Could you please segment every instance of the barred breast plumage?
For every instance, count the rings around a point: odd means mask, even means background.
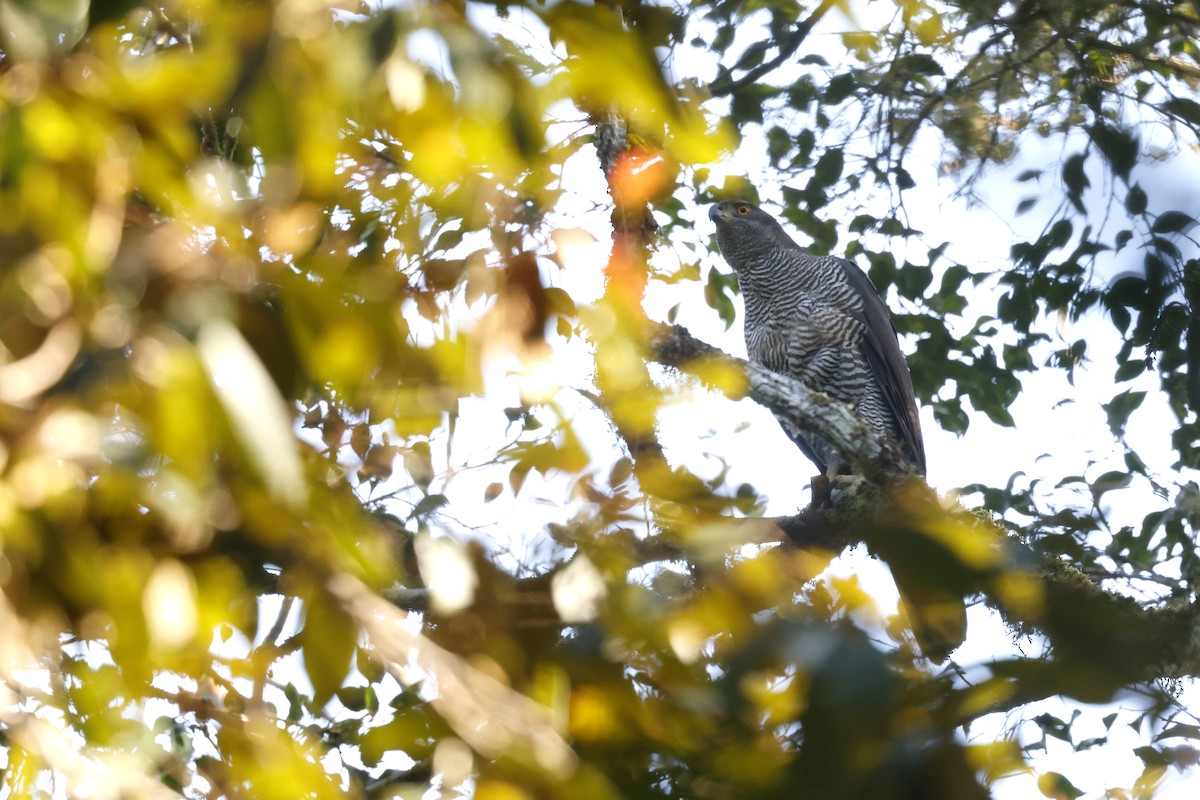
[[[718,245],[725,260],[736,270],[745,302],[745,335],[750,359],[772,370],[795,377],[814,389],[849,405],[867,427],[897,443],[911,464],[924,474],[925,457],[910,375],[885,305],[864,273],[844,258],[812,256],[795,243],[771,216],[747,202],[727,201],[713,205],[709,217],[716,223]],[[831,474],[844,468],[836,451],[820,437],[797,429],[782,421],[790,436],[823,473]]]

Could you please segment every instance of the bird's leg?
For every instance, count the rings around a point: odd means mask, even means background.
[[[823,473],[814,476],[811,480],[811,496],[810,507],[816,508],[829,505],[830,495],[830,491],[832,484],[830,478]]]
[[[856,496],[866,481],[862,476],[851,473],[849,464],[834,462],[829,464],[825,472],[812,478],[812,506],[836,506],[845,500]]]
[[[838,505],[842,500],[855,496],[866,481],[862,476],[849,473],[849,464],[833,463],[824,472],[813,477],[811,481],[812,498],[811,507],[826,507]]]

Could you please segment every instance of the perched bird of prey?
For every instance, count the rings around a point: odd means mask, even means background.
[[[745,338],[750,359],[773,371],[797,378],[807,386],[849,405],[865,426],[897,443],[907,460],[923,475],[925,471],[925,454],[910,374],[885,305],[863,270],[838,257],[811,255],[793,241],[776,220],[758,207],[743,201],[723,201],[711,207],[709,217],[715,222],[721,255],[737,273],[745,305]],[[817,434],[799,430],[783,419],[784,429],[824,475],[831,478],[846,467],[836,450]]]

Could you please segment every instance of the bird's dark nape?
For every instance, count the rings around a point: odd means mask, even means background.
[[[713,204],[708,215],[716,224],[718,246],[724,258],[738,274],[745,303],[745,336],[750,359],[770,369],[801,380],[806,385],[849,405],[867,428],[894,441],[914,468],[924,475],[927,466],[910,373],[887,308],[864,272],[846,260],[829,256],[813,256],[798,245],[771,215],[749,202],[733,200]],[[824,475],[845,470],[835,448],[818,436],[795,428],[781,419],[787,432]]]

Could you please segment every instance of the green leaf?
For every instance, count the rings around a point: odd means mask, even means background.
[[[814,187],[827,188],[836,184],[842,176],[844,165],[844,152],[839,148],[832,148],[825,151],[818,160],[813,170],[813,177],[809,184],[810,188]]]
[[[1134,379],[1146,371],[1146,364],[1144,359],[1132,359],[1122,363],[1114,373],[1114,378],[1118,383]],[[1119,308],[1109,311],[1115,322],[1118,322],[1118,312],[1124,315],[1123,320],[1125,324],[1117,326],[1124,331],[1128,325],[1129,313],[1126,309]]]
[[[719,53],[724,53],[732,43],[734,39],[736,31],[736,27],[731,24],[724,24],[718,28],[711,45],[712,49]]]
[[[1090,484],[1090,489],[1094,499],[1098,501],[1102,496],[1108,492],[1128,487],[1131,482],[1131,475],[1123,471],[1109,471],[1102,475]]]
[[[877,218],[868,214],[858,214],[850,223],[848,227],[848,231],[854,233],[860,233],[872,229],[878,222]]]
[[[750,44],[739,58],[735,65],[735,69],[746,70],[757,66],[761,64],[764,56],[771,44],[769,41],[760,41]]]
[[[913,53],[898,60],[896,66],[907,76],[923,75],[930,76],[940,76],[945,74],[941,65],[931,55],[924,53]]]
[[[370,684],[374,684],[384,679],[386,672],[384,666],[374,657],[368,649],[364,648],[359,648],[356,653],[355,658],[355,667]]]
[[[367,706],[367,691],[368,687],[362,686],[346,686],[337,690],[335,694],[339,701],[350,711],[359,712],[365,711]]]
[[[1062,179],[1067,189],[1068,197],[1079,212],[1085,213],[1085,209],[1082,203],[1082,193],[1091,184],[1084,170],[1084,165],[1086,158],[1086,153],[1075,153],[1067,158],[1062,169]]]
[[[1155,737],[1155,742],[1168,738],[1179,738],[1200,739],[1200,726],[1188,724],[1177,723],[1167,727]]]
[[[119,19],[125,16],[135,9],[145,6],[140,0],[105,0],[105,2],[93,2],[89,4],[89,21],[92,26],[106,22]]]
[[[773,163],[778,163],[791,151],[795,144],[795,141],[791,134],[779,126],[773,126],[767,131],[768,147],[768,155]]]
[[[338,601],[321,586],[312,588],[305,598],[305,623],[298,636],[302,650],[305,669],[314,690],[313,704],[315,708],[322,708],[342,685],[350,671],[357,646],[357,627],[353,618],[342,609]]]
[[[967,431],[970,421],[958,398],[946,401],[939,401],[933,404],[933,412],[935,418],[941,427],[949,432],[961,435]]]
[[[1130,414],[1141,405],[1145,398],[1147,393],[1143,391],[1126,390],[1117,395],[1108,403],[1103,405],[1105,409],[1110,429],[1115,436],[1122,436]]]
[[[1057,772],[1047,772],[1039,776],[1037,783],[1039,790],[1044,796],[1053,800],[1072,800],[1081,796],[1085,793],[1076,788],[1065,776]]]
[[[879,232],[888,236],[911,236],[920,232],[911,229],[897,218],[893,216],[889,216],[880,220],[878,227]]]
[[[1147,194],[1137,182],[1130,189],[1126,198],[1126,208],[1129,213],[1135,215],[1139,215],[1145,212],[1147,207]]]
[[[1047,713],[1043,713],[1032,720],[1045,734],[1069,743],[1072,741],[1070,724],[1057,717]]]
[[[712,268],[709,272],[704,291],[706,303],[717,311],[719,317],[724,323],[727,330],[731,327],[736,318],[736,309],[729,291],[732,282],[737,279],[725,275]]]
[[[399,15],[395,13],[384,13],[375,18],[370,25],[368,38],[373,63],[380,64],[393,53],[397,41],[399,30]]]
[[[288,722],[294,723],[299,721],[302,717],[304,712],[304,705],[303,698],[300,693],[293,684],[290,683],[284,686],[284,694],[289,703],[289,707],[287,717]]]
[[[1147,767],[1157,767],[1166,765],[1171,762],[1160,750],[1152,746],[1142,746],[1134,749],[1133,753],[1140,758]]]
[[[1009,345],[1005,344],[1003,348],[1003,354],[1005,366],[1014,371],[1029,371],[1034,369],[1034,364],[1030,348],[1018,345]]]
[[[419,440],[403,453],[404,466],[417,486],[423,491],[427,490],[435,474],[429,442]]]
[[[886,289],[898,280],[899,274],[894,255],[889,251],[877,252],[867,252],[867,256],[870,266],[868,272],[869,277],[873,285],[880,291],[886,293]]]
[[[1012,428],[1016,426],[1015,421],[1011,413],[1007,408],[993,405],[987,405],[982,409],[991,421],[1000,426]]]
[[[546,287],[543,291],[543,296],[548,307],[551,311],[566,317],[574,317],[577,313],[577,309],[574,300],[567,291],[558,287]]]
[[[1073,225],[1069,220],[1063,219],[1059,219],[1053,223],[1043,238],[1039,240],[1039,244],[1045,247],[1047,251],[1056,249],[1065,245],[1070,239],[1073,233]]]
[[[906,264],[898,271],[897,288],[903,297],[914,300],[921,297],[927,288],[931,285],[933,277],[932,269],[928,266],[920,265]]]
[[[438,509],[448,504],[449,500],[444,494],[432,494],[423,497],[414,507],[408,519],[420,519],[425,518]]]
[[[858,79],[851,73],[843,73],[831,79],[826,87],[824,100],[831,107],[839,104],[853,94],[858,87]]]
[[[1117,129],[1106,123],[1101,122],[1088,128],[1088,133],[1112,166],[1115,173],[1123,179],[1127,179],[1137,160],[1140,146],[1138,138],[1129,131]]]
[[[1200,103],[1190,98],[1184,97],[1176,97],[1168,100],[1162,104],[1161,108],[1169,113],[1182,119],[1194,126],[1200,126]]]
[[[743,90],[733,94],[731,100],[731,113],[732,117],[742,123],[751,122],[761,124],[764,118],[763,113],[763,104],[760,98],[752,92]]]
[[[1152,232],[1158,234],[1174,233],[1179,232],[1192,225],[1196,220],[1190,215],[1179,211],[1168,211],[1158,217],[1152,227]]]

